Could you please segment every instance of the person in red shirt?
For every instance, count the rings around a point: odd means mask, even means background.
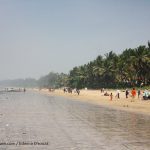
[[[136,91],[134,87],[131,92],[132,98],[131,102],[133,102],[136,95]]]

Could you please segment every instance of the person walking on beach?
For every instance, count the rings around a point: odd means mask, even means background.
[[[134,102],[134,99],[136,95],[136,91],[134,87],[131,92],[132,98],[131,102]]]
[[[140,98],[141,92],[142,91],[138,90],[138,98]]]
[[[66,89],[64,88],[63,90],[65,94],[66,90]]]
[[[102,88],[100,89],[102,94],[103,91]]]
[[[126,98],[128,98],[129,92],[127,88],[125,92]]]
[[[104,93],[105,89],[103,87],[102,89],[102,93]]]
[[[116,96],[119,100],[120,98],[120,90],[117,90]]]
[[[78,89],[76,89],[77,94],[79,95],[80,94],[80,90]]]
[[[111,102],[113,98],[113,94],[111,92],[110,96],[110,100]]]

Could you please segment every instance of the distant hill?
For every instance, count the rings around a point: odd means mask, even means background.
[[[4,80],[0,81],[0,86],[6,86],[4,87],[8,86],[23,87],[37,87],[37,80],[32,78],[28,78],[26,79],[20,79],[8,80]]]

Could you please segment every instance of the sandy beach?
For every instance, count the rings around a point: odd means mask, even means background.
[[[111,93],[113,94],[113,98],[111,102],[110,97],[111,96],[104,96],[104,93],[100,93],[102,92],[99,90],[82,90],[80,91],[80,95],[77,95],[77,93],[64,93],[62,89],[58,89],[53,92],[49,92],[49,90],[47,89],[43,89],[39,91],[40,90],[36,89],[33,90],[38,91],[41,93],[51,95],[57,96],[61,96],[70,98],[95,104],[100,105],[106,106],[107,107],[111,107],[117,109],[121,109],[127,111],[133,111],[138,113],[142,113],[150,115],[150,100],[142,100],[141,96],[139,99],[137,95],[136,96],[134,100],[134,102],[130,102],[132,101],[132,97],[130,95],[127,99],[125,96],[125,92],[120,90],[120,98],[119,100],[116,96],[116,91],[114,90],[108,90],[106,91],[110,94]]]

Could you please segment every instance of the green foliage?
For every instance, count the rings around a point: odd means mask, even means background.
[[[42,77],[38,80],[38,86],[42,88],[58,88],[63,86],[67,86],[68,84],[68,76],[66,74],[62,73],[61,74],[50,72],[49,74]]]
[[[105,57],[99,56],[93,61],[92,61],[85,65],[77,67],[75,67],[70,71],[69,78],[69,86],[74,87],[81,88],[85,87],[92,88],[99,88],[103,87],[110,88],[120,88],[136,86],[140,86],[141,83],[144,83],[144,85],[149,85],[150,83],[150,42],[148,42],[148,47],[144,46],[139,46],[138,48],[132,49],[127,49],[122,52],[122,54],[118,55],[112,52],[112,51],[106,54],[105,53]]]
[[[50,72],[49,74],[42,77],[38,80],[38,86],[48,88],[57,88],[67,86],[74,88],[85,88],[83,87],[92,88],[123,88],[135,86],[139,86],[139,88],[142,82],[146,86],[150,85],[150,42],[148,42],[148,47],[144,46],[140,46],[134,49],[128,49],[124,50],[121,54],[118,55],[113,52],[112,51],[104,55],[104,57],[103,58],[100,54],[95,60],[89,62],[88,64],[85,64],[81,66],[75,67],[71,70],[70,71],[69,75],[68,75],[61,73],[61,74]]]

